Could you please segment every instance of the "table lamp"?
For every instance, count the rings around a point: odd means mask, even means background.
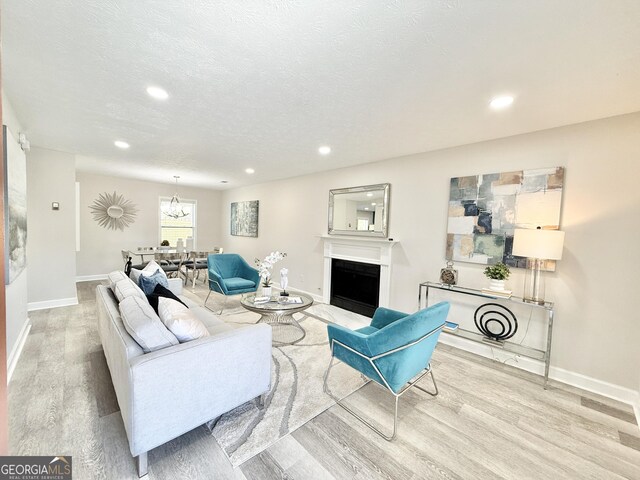
[[[563,246],[565,233],[558,230],[543,230],[539,227],[536,229],[515,229],[514,234],[512,254],[516,256],[527,257],[527,271],[525,276],[523,300],[529,303],[544,304],[544,280],[541,269],[545,260],[560,260],[562,257]]]

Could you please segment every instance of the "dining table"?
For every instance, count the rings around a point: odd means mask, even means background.
[[[141,247],[136,250],[129,250],[129,256],[133,258],[133,257],[138,256],[140,257],[141,263],[145,263],[145,257],[152,257],[149,260],[153,259],[157,253],[179,253],[177,249],[173,248],[169,249],[163,249],[152,247]]]

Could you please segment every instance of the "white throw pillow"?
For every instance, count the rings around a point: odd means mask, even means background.
[[[132,268],[130,274],[130,278],[139,286],[139,279],[140,275],[150,276],[156,273],[159,269],[166,278],[166,274],[159,264],[155,260],[151,260],[142,270]]]
[[[158,300],[158,313],[162,322],[171,332],[182,343],[204,337],[211,336],[202,321],[195,316],[189,309],[182,304],[172,299],[161,296]]]
[[[116,282],[113,290],[115,295],[119,302],[121,302],[126,298],[133,296],[138,297],[145,301],[147,301],[146,295],[144,293],[130,278],[126,278]]]
[[[150,305],[147,301],[135,296],[125,298],[119,305],[120,312],[125,328],[134,340],[138,343],[145,353],[147,353],[174,345],[179,344],[178,340],[162,323]]]

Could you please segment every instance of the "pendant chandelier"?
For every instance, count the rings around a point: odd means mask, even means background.
[[[168,209],[163,210],[163,214],[167,216],[175,219],[182,218],[190,214],[184,211],[184,209],[180,202],[177,192],[179,176],[174,176],[176,184],[176,193],[172,197]]]

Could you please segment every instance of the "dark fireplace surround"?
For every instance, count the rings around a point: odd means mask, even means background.
[[[331,265],[331,283],[330,304],[371,318],[379,304],[380,276],[380,265],[356,262],[333,258]]]

